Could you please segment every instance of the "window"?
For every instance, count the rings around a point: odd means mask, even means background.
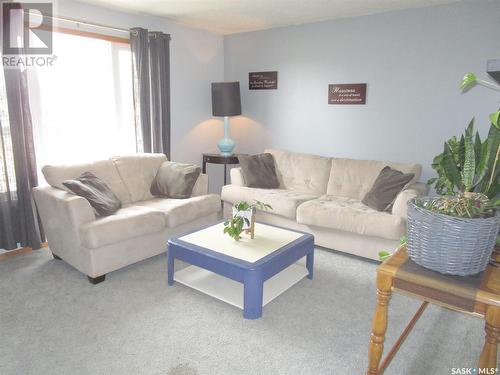
[[[53,36],[54,52],[58,57],[52,66],[29,69],[28,78],[38,169],[47,164],[65,164],[78,163],[108,158],[115,155],[132,153],[136,152],[133,100],[131,54],[129,44],[77,35],[55,32]]]

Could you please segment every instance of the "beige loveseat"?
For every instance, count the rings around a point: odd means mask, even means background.
[[[427,194],[428,188],[426,184],[417,182],[421,174],[421,166],[417,164],[407,164],[390,162],[348,159],[302,154],[278,150],[265,150],[274,156],[276,169],[280,183],[280,189],[262,189],[246,187],[241,168],[232,168],[231,173],[231,184],[222,188],[222,199],[225,203],[225,217],[229,215],[231,205],[242,200],[249,201],[258,200],[271,205],[274,209],[266,212],[257,211],[257,220],[263,222],[313,233],[317,245],[373,259],[378,259],[378,252],[384,249],[391,250],[397,246],[401,237],[406,234],[406,216],[408,199]],[[370,189],[381,170],[386,165],[406,173],[414,173],[415,177],[397,197],[391,210],[387,212],[379,212],[364,205],[361,200]]]
[[[162,154],[136,154],[136,155],[117,157],[88,164],[65,166],[45,166],[42,171],[49,186],[34,188],[33,194],[47,237],[50,249],[57,259],[61,258],[88,276],[91,282],[96,283],[104,280],[105,274],[120,268],[166,251],[167,241],[170,236],[191,230],[217,221],[217,215],[220,210],[220,196],[208,193],[208,176],[201,174],[196,183],[191,198],[185,199],[174,199],[158,198],[151,195],[150,186],[160,166],[167,158]],[[62,182],[68,179],[75,178],[88,170],[105,182],[123,203],[123,207],[111,216],[97,218],[92,208],[86,199],[65,191]]]

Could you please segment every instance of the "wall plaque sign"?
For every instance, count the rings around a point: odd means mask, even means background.
[[[252,90],[275,89],[277,89],[277,81],[278,71],[271,71],[267,72],[249,72],[249,89]]]
[[[367,83],[361,83],[359,84],[329,84],[328,93],[328,104],[366,104],[366,93]]]

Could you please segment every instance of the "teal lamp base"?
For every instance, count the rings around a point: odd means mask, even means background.
[[[221,155],[225,156],[229,156],[233,154],[233,151],[235,146],[235,142],[230,138],[221,138],[217,144],[218,147]]]
[[[235,148],[235,143],[229,136],[229,117],[225,115],[224,120],[224,138],[220,139],[217,145],[222,156],[229,156],[233,154],[234,146]]]

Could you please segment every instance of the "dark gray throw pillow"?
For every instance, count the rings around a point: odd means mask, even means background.
[[[194,186],[201,172],[200,167],[188,164],[167,161],[162,163],[152,183],[150,190],[151,194],[158,196],[162,196],[170,198],[183,199],[191,197]]]
[[[114,213],[121,208],[122,204],[120,200],[117,197],[103,181],[90,172],[85,172],[76,179],[63,181],[62,184],[75,194],[88,200],[93,209],[98,216],[108,216]]]
[[[406,174],[387,166],[382,169],[369,192],[363,198],[362,203],[378,211],[383,211],[389,208],[392,204],[397,196],[409,182],[413,179],[414,175],[413,173],[408,173]]]
[[[238,157],[242,172],[243,177],[247,186],[250,187],[270,189],[279,188],[280,186],[275,167],[274,157],[269,152],[256,155],[242,155]]]

